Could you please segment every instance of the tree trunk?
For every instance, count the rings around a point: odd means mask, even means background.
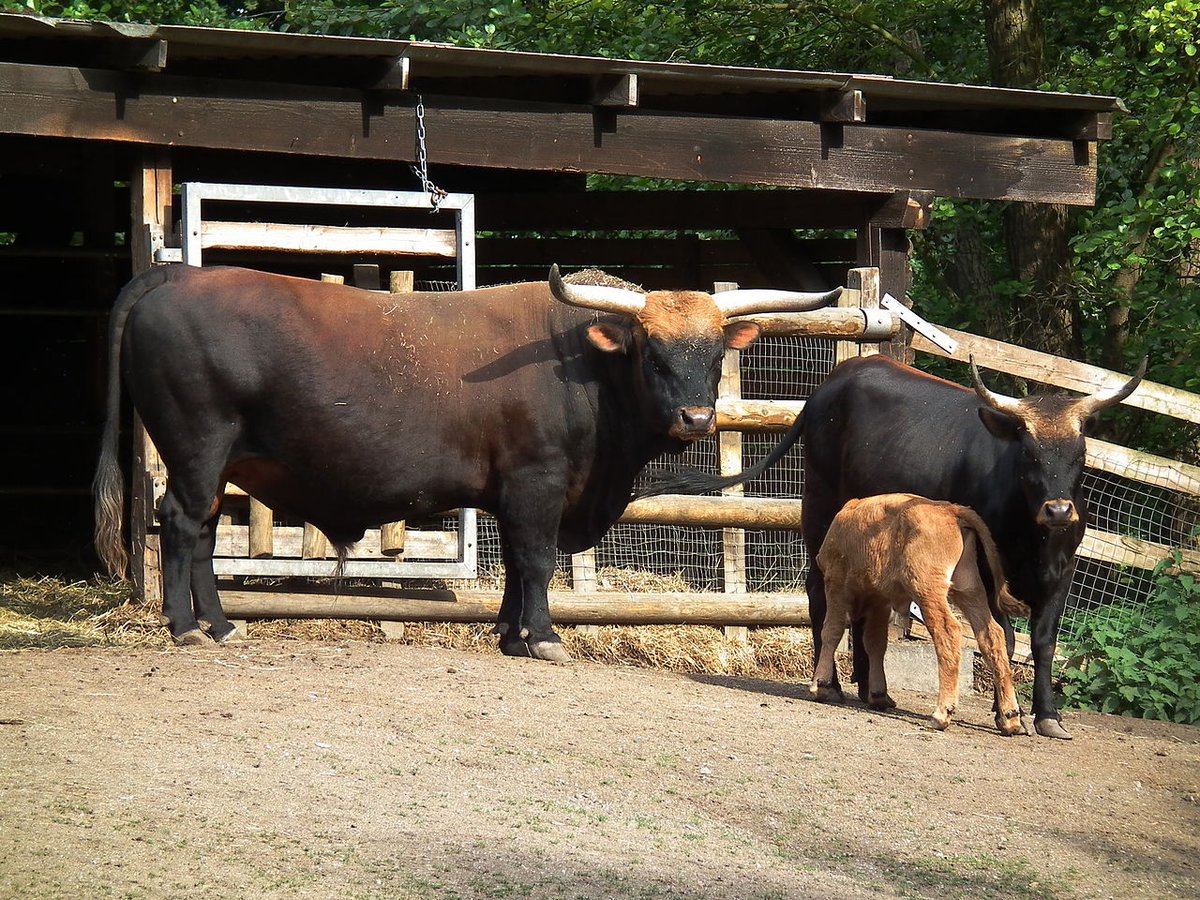
[[[1005,240],[1013,276],[1029,285],[1027,296],[1018,300],[1010,318],[1013,326],[1009,338],[1046,352],[1075,357],[1080,353],[1080,313],[1071,286],[1069,239],[1070,223],[1067,208],[1061,205],[1013,203],[1003,211]],[[992,83],[1001,87],[1035,88],[1045,76],[1045,39],[1040,12],[1036,0],[984,0],[985,29]]]

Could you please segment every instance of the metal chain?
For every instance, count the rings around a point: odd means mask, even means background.
[[[423,189],[428,192],[432,209],[431,213],[439,211],[441,203],[448,196],[448,192],[436,186],[428,177],[428,170],[424,116],[425,110],[422,95],[417,94],[416,111],[417,164],[411,167],[415,175],[420,179]]]

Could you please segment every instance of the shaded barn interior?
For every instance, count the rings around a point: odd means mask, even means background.
[[[192,181],[413,191],[423,188],[413,166],[423,145],[430,179],[441,189],[475,195],[478,285],[545,279],[549,265],[599,267],[645,287],[709,288],[719,280],[751,287],[814,289],[844,283],[850,266],[879,266],[883,290],[902,298],[909,286],[908,230],[924,228],[935,196],[1089,204],[1094,201],[1098,142],[1110,135],[1115,99],[899,81],[881,76],[744,69],[469,50],[433,44],[161,26],[115,26],[0,14],[0,306],[3,466],[0,470],[0,563],[46,551],[90,562],[91,480],[103,411],[106,316],[119,287],[153,262],[158,248],[179,246],[179,212],[171,186]],[[205,253],[205,264],[231,263],[314,277],[333,271],[352,279],[355,262],[414,273],[418,286],[453,280],[453,260],[383,254],[272,253],[232,249]],[[322,209],[251,209],[227,203],[224,218],[329,226],[436,227],[442,213]],[[665,179],[654,191],[630,190],[632,178]],[[747,397],[770,389],[752,380],[743,386]]]

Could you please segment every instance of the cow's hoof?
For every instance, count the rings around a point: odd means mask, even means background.
[[[880,694],[870,693],[866,701],[870,708],[878,711],[882,711],[896,708],[897,704],[886,692]]]
[[[528,644],[529,655],[537,659],[560,663],[567,663],[572,662],[572,658],[563,647],[560,641],[536,641]]]
[[[1073,736],[1068,732],[1062,728],[1061,724],[1058,719],[1048,717],[1036,721],[1035,726],[1037,733],[1044,737],[1054,738],[1064,740],[1072,740]]]
[[[174,642],[177,646],[184,647],[210,647],[215,645],[215,642],[209,635],[199,628],[195,628],[173,637]]]
[[[501,636],[499,643],[499,648],[502,654],[514,657],[530,657],[530,651],[528,646],[525,641],[514,635],[510,637],[507,632]]]

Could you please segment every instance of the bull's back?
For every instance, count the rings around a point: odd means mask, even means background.
[[[806,402],[804,426],[805,499],[812,529],[818,534],[842,505],[851,498],[890,493],[908,493],[978,508],[996,504],[987,473],[1006,463],[997,457],[996,445],[978,418],[979,401],[974,392],[878,356],[847,361],[838,367]]]
[[[561,429],[563,416],[543,414],[554,398],[552,351],[546,338],[545,303],[526,284],[463,294],[376,295],[346,287],[231,268],[179,269],[140,301],[127,322],[123,360],[130,392],[170,470],[192,465],[204,445],[232,434],[225,475],[280,508],[303,514],[302,505],[367,508],[368,520],[400,507],[418,509],[423,496],[430,505],[477,498],[486,487],[496,454],[518,452],[522,442],[544,447],[551,438],[545,430]]]

